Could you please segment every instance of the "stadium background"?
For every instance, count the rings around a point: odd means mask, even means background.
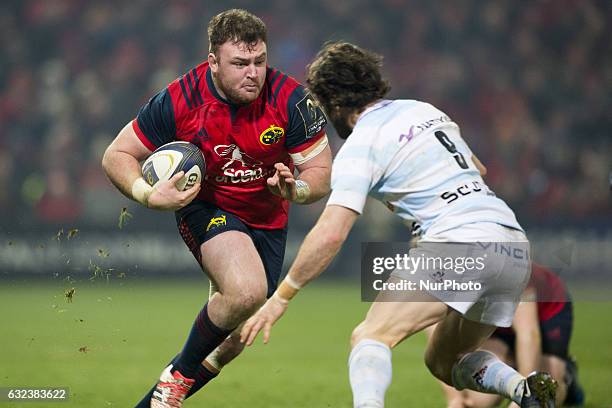
[[[103,175],[99,161],[106,146],[152,94],[207,56],[206,24],[211,16],[229,7],[244,7],[262,17],[269,29],[270,63],[302,81],[305,67],[326,39],[347,39],[385,56],[385,71],[392,84],[391,97],[422,99],[438,106],[460,124],[465,139],[488,168],[487,183],[513,207],[533,242],[535,257],[558,271],[573,286],[578,318],[574,344],[596,408],[612,404],[602,380],[612,378],[612,342],[609,281],[612,256],[612,212],[610,188],[612,145],[612,70],[610,2],[593,0],[513,1],[338,0],[208,1],[146,1],[10,0],[0,4],[0,305],[7,315],[1,334],[0,385],[71,385],[78,406],[128,406],[178,346],[201,300],[206,296],[206,282],[175,230],[172,213],[162,214],[138,207],[118,194]],[[261,349],[245,357],[202,401],[235,387],[262,400],[248,406],[346,406],[348,399],[345,368],[347,335],[368,306],[359,302],[360,241],[407,240],[407,231],[397,225],[383,206],[373,202],[322,283],[297,301],[296,316],[280,324],[276,349]],[[441,397],[419,361],[424,339],[418,338],[403,348],[405,381],[390,398],[398,404],[424,400],[441,406]],[[303,400],[284,404],[273,391],[292,387],[286,377],[288,365],[301,377],[300,363],[326,366],[311,377],[312,387],[322,387],[339,399],[306,403],[313,390],[290,391]],[[291,261],[299,243],[324,206],[320,204],[292,209],[287,261]],[[277,355],[269,382],[262,378],[253,385],[251,373],[268,372],[269,356]],[[108,390],[123,383],[114,378],[113,371],[130,375],[130,389]],[[297,340],[306,356],[294,360],[287,343]],[[120,229],[118,220],[124,206],[131,216]],[[71,304],[63,294],[72,287],[76,290]],[[166,311],[168,303],[187,310]],[[336,137],[331,137],[335,150],[340,146]],[[76,376],[74,365],[83,366]]]

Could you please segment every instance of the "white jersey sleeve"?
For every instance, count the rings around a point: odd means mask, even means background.
[[[327,205],[339,205],[353,210],[361,214],[365,205],[368,194],[380,180],[388,163],[383,151],[374,142],[378,129],[365,127],[358,132],[353,132],[335,157],[332,168],[331,183],[332,191]]]

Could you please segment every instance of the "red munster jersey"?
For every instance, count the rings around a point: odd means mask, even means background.
[[[293,170],[294,164],[291,155],[304,151],[320,141],[325,135],[324,128],[327,122],[325,115],[315,100],[296,80],[274,68],[268,68],[265,83],[258,98],[248,105],[235,105],[220,96],[214,85],[208,62],[204,62],[173,82],[144,105],[132,123],[133,129],[146,147],[153,150],[164,144],[178,140],[193,143],[201,149],[205,158],[207,167],[201,190],[197,198],[213,204],[222,209],[234,214],[251,227],[266,229],[280,229],[286,226],[288,215],[288,202],[268,191],[266,179],[274,174],[274,163],[282,162]]]
[[[561,279],[553,272],[542,266],[532,262],[532,272],[527,288],[535,288],[537,294],[538,308],[537,306],[539,321],[546,321],[558,314],[569,300],[566,288]]]
[[[536,299],[530,299],[527,301],[537,301],[537,305],[538,321],[541,323],[546,321],[557,315],[563,308],[566,302],[570,301],[566,287],[560,278],[550,270],[543,266],[532,262],[532,272],[527,287],[535,289],[536,295]],[[513,329],[509,328],[499,327],[495,330],[499,333],[512,333]]]

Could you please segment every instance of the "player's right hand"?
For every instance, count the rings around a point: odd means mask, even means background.
[[[248,346],[252,345],[258,334],[263,329],[263,340],[265,345],[269,342],[271,328],[274,323],[280,319],[287,309],[289,301],[278,300],[276,293],[271,297],[270,297],[262,307],[250,318],[247,321],[242,328],[240,336],[240,341]]]
[[[267,179],[268,190],[274,194],[284,199],[291,201],[296,200],[296,188],[295,179],[289,167],[282,163],[275,163],[275,174],[271,177]]]
[[[148,208],[163,210],[177,210],[187,205],[196,197],[200,190],[201,184],[197,183],[187,190],[183,191],[178,190],[176,185],[180,179],[184,176],[184,172],[182,171],[176,174],[168,180],[159,181],[154,187],[148,198],[147,205]]]

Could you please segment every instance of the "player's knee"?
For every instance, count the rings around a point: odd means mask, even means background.
[[[229,300],[229,306],[231,310],[231,314],[245,319],[254,313],[266,300],[266,293],[265,288],[252,288],[247,291],[234,293]]]
[[[353,331],[351,335],[351,346],[354,347],[362,340],[366,339],[378,341],[392,348],[402,340],[391,331],[383,330],[378,326],[369,325],[365,320],[357,326]]]
[[[355,347],[356,344],[363,339],[363,335],[364,331],[363,329],[364,321],[357,326],[355,328],[352,332],[350,341],[351,347]]]
[[[253,291],[253,292],[240,295],[238,302],[238,306],[240,310],[244,310],[249,316],[256,311],[265,301],[266,297],[264,291]]]

